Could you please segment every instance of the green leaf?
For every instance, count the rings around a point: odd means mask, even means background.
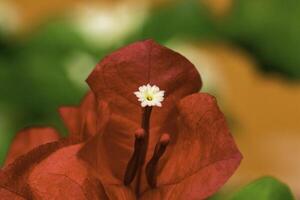
[[[294,200],[294,198],[291,192],[291,191],[287,185],[272,177],[263,177],[253,182],[246,186],[236,193],[233,196],[230,200],[282,200]]]

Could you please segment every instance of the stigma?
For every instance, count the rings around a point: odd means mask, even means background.
[[[135,92],[134,93],[140,102],[142,107],[151,106],[156,106],[161,107],[162,105],[161,103],[164,99],[164,95],[165,91],[161,90],[155,85],[152,86],[149,84],[141,86],[137,89],[139,90]]]

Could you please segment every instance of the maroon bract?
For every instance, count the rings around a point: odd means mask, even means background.
[[[81,103],[79,107],[75,106],[64,106],[59,108],[59,112],[69,132],[69,137],[76,141],[83,141],[94,135],[98,132],[101,132],[108,119],[107,108],[107,103],[101,102],[96,102],[93,92],[89,92],[84,98]]]
[[[4,185],[0,185],[0,195],[1,199],[6,200],[26,200],[23,197],[12,191],[11,191],[5,187],[2,186]],[[1,169],[0,170],[0,180],[2,180],[7,179],[6,175],[3,173]]]
[[[89,92],[84,98],[82,102],[79,107],[75,106],[67,106],[61,107],[59,108],[59,112],[69,132],[69,137],[71,137],[78,140],[84,140],[93,135],[96,134],[96,130],[97,122],[96,115],[97,109],[96,102],[94,96],[92,92]]]
[[[96,98],[90,93],[79,108],[64,108],[60,110],[71,134],[71,138],[41,146],[28,153],[22,158],[17,159],[11,166],[27,166],[23,173],[16,175],[16,170],[3,169],[6,175],[23,177],[16,187],[8,181],[0,182],[0,186],[6,185],[25,198],[48,199],[116,199],[130,200],[137,199],[204,199],[216,192],[227,180],[237,168],[242,158],[227,127],[224,116],[218,107],[215,98],[206,93],[198,93],[202,85],[200,76],[193,65],[181,55],[150,40],[132,44],[113,53],[102,60],[87,80]],[[155,103],[151,102],[155,96],[154,91],[158,94],[159,101]],[[159,93],[159,88],[165,92]],[[142,93],[135,93],[138,89]]]
[[[50,127],[39,127],[35,128],[27,128],[19,132],[14,139],[12,143],[8,152],[4,166],[6,166],[11,163],[18,157],[43,144],[55,141],[59,139],[60,137],[56,130]]]

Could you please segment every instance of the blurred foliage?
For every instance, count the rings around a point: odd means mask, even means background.
[[[218,192],[218,193],[215,194],[207,199],[208,200],[224,200],[224,197],[225,195]]]
[[[168,40],[176,38],[176,39],[197,40],[206,40],[213,39],[217,37],[217,33],[215,29],[213,21],[210,16],[209,11],[201,4],[197,1],[193,0],[187,0],[183,1],[174,1],[171,5],[158,8],[154,9],[144,24],[141,28],[141,33],[135,39],[142,39],[151,38],[161,43],[167,42]]]
[[[1,70],[5,70],[5,74],[0,80],[2,82],[0,87],[3,92],[1,96],[1,101],[14,106],[14,110],[17,110],[17,115],[14,121],[18,129],[27,124],[36,123],[45,123],[56,124],[56,120],[54,120],[53,115],[59,105],[66,103],[75,103],[79,102],[76,98],[83,92],[79,91],[67,80],[63,65],[64,57],[68,55],[72,49],[81,47],[80,38],[73,33],[62,24],[54,28],[52,24],[48,24],[47,27],[43,27],[36,33],[26,38],[14,45],[10,44],[10,48],[2,55],[7,58],[7,67],[1,66]]]
[[[251,183],[243,188],[238,192],[234,194],[232,198],[229,199],[231,200],[283,200],[294,200],[294,198],[288,186],[272,177],[263,177]]]
[[[300,28],[299,24],[300,14],[300,1],[294,0],[250,0],[235,0],[234,5],[228,17],[222,20],[220,28],[221,32],[228,36],[230,40],[236,42],[244,47],[257,57],[263,70],[267,72],[276,72],[293,79],[300,79],[300,56],[298,55],[300,51]]]
[[[62,20],[56,20],[45,24],[37,29],[31,34],[27,35],[20,39],[4,38],[0,39],[0,89],[2,92],[0,100],[0,105],[6,109],[1,111],[8,119],[5,131],[6,133],[1,132],[1,146],[6,148],[1,148],[0,162],[4,162],[3,161],[8,141],[12,139],[12,134],[25,126],[34,125],[47,125],[54,126],[60,129],[62,133],[65,133],[64,129],[58,115],[57,110],[59,106],[72,104],[78,104],[81,98],[88,89],[79,87],[72,83],[67,73],[66,67],[66,63],[69,57],[80,50],[90,55],[97,60],[102,56],[101,52],[91,48],[85,44],[80,35],[75,30],[70,23]],[[84,79],[81,83],[84,84]]]

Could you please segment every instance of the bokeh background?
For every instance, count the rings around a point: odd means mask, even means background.
[[[56,127],[63,135],[67,135],[56,109],[62,105],[76,105],[88,89],[85,79],[99,60],[107,54],[120,47],[137,40],[151,38],[181,53],[195,64],[202,76],[204,83],[203,91],[211,93],[215,95],[228,120],[232,132],[244,156],[244,160],[238,170],[217,196],[227,195],[256,178],[267,175],[275,177],[289,185],[296,197],[300,198],[300,46],[300,1],[289,0],[170,0],[140,1],[136,0],[110,1],[100,0],[96,1],[74,0],[0,0],[0,164],[4,161],[7,150],[16,132],[22,128],[34,125],[50,125]]]

